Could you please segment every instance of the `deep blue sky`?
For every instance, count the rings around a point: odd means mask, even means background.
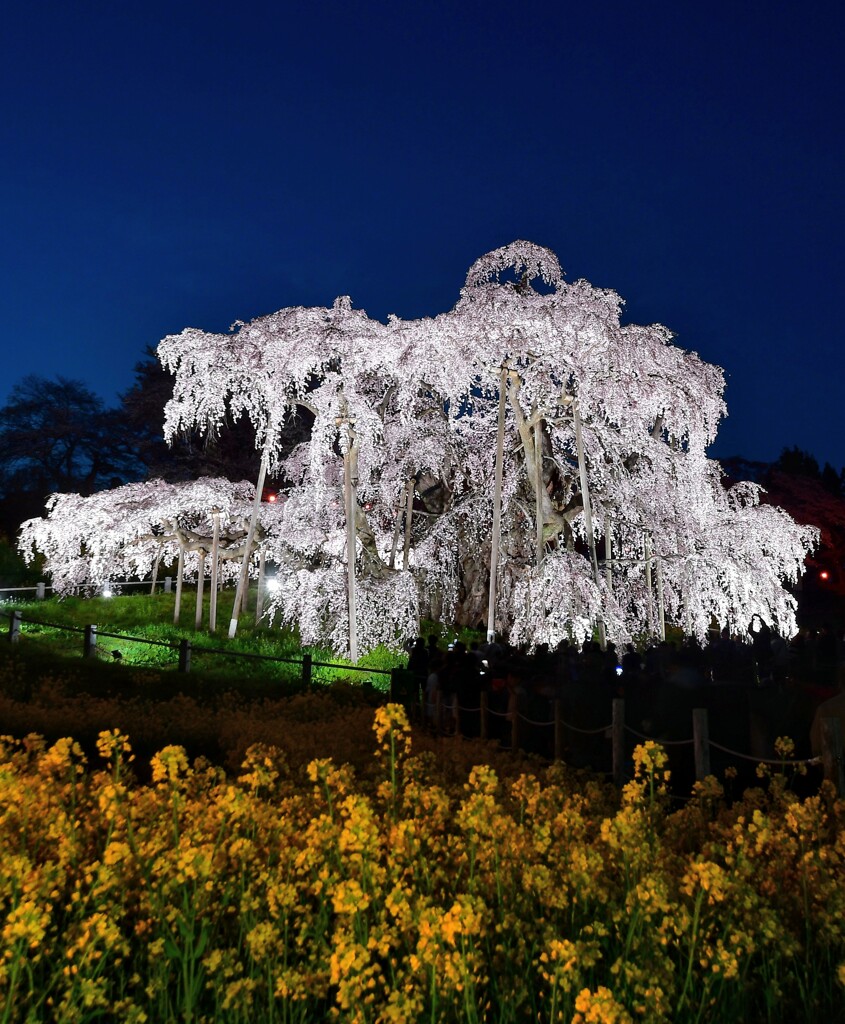
[[[0,300],[5,327],[0,400],[28,372],[79,378],[110,402],[133,382],[132,369],[147,345],[188,325],[214,330],[293,304],[327,304],[343,293],[374,316],[435,314],[453,306],[469,265],[485,251],[521,237],[554,248],[569,277],[616,289],[627,301],[626,320],[666,323],[681,344],[726,369],[729,414],[713,453],[769,460],[794,443],[841,468],[845,459],[841,310],[845,229],[844,6],[840,3],[522,3],[474,2],[379,3],[51,2],[30,1],[6,10],[0,40],[0,222],[3,234]]]

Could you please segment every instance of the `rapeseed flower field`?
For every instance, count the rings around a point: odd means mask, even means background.
[[[269,1022],[618,1022],[836,1021],[845,1007],[845,804],[828,786],[800,800],[779,774],[730,803],[715,777],[698,784],[680,808],[669,799],[666,754],[650,741],[635,750],[634,776],[621,791],[557,765],[506,774],[479,763],[460,778],[442,772],[431,751],[415,751],[404,709],[389,705],[349,716],[354,741],[371,749],[366,769],[321,756],[300,767],[278,745],[254,744],[235,773],[166,745],[143,767],[134,763],[130,738],[116,729],[101,732],[91,763],[71,737],[49,744],[37,735],[0,741],[0,1022],[257,1023]]]

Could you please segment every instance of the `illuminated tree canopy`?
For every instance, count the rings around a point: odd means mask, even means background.
[[[289,308],[214,335],[193,328],[162,340],[157,354],[176,379],[164,426],[167,439],[183,428],[214,432],[228,415],[250,417],[264,466],[292,483],[274,530],[264,532],[261,547],[279,569],[270,614],[299,626],[304,641],[328,640],[340,648],[352,643],[349,609],[354,595],[353,630],[364,648],[408,635],[422,614],[477,625],[495,609],[487,628],[532,643],[585,638],[598,628],[616,642],[657,633],[666,619],[701,637],[715,623],[745,629],[754,613],[785,635],[795,631],[794,602],[783,583],[796,580],[816,536],[777,508],[759,504],[759,491],[750,483],[724,488],[719,466],[705,454],[724,412],[722,371],[675,345],[665,326],[622,325],[620,296],[582,281],[566,283],[554,252],[527,242],[517,242],[483,256],[472,266],[454,309],[430,319],[374,321],[343,296],[329,308]],[[315,418],[309,439],[290,451],[281,442],[283,429],[304,407]],[[355,552],[353,594],[348,587],[350,532]],[[495,552],[494,594],[488,593]]]

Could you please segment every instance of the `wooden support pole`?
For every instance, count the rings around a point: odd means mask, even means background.
[[[256,610],[255,621],[257,626],[263,614],[263,609],[265,594],[265,585],[266,553],[262,547],[259,557],[259,572],[257,586]]]
[[[606,515],[605,520],[605,575],[608,591],[612,590],[612,521],[610,517]]]
[[[574,399],[572,403],[572,413],[574,430],[576,442],[576,451],[579,470],[579,477],[581,489],[586,532],[592,567],[594,582],[598,587],[599,581],[599,573],[588,478],[586,466],[583,439],[582,425],[578,400]],[[605,625],[602,620],[599,624],[599,635],[601,648],[606,649],[606,632]]]
[[[217,627],[218,576],[219,572],[219,545],[220,523],[220,510],[216,508],[212,510],[213,527],[212,536],[210,594],[209,623],[209,631],[214,632]]]
[[[346,445],[343,457],[344,473],[344,492],[347,535],[347,591],[349,638],[349,656],[354,665],[357,661],[358,656],[357,633],[357,617],[355,575],[356,537],[356,502],[353,477],[354,472],[353,457],[354,434],[352,423],[346,418],[340,422],[345,422],[348,432]]]
[[[174,608],[174,624],[178,626],[180,614],[183,583],[184,569],[184,548],[180,542],[180,547],[178,559],[176,590]]]
[[[542,565],[544,550],[544,516],[543,493],[544,493],[542,463],[542,426],[539,420],[534,424],[534,458],[535,492],[536,544],[536,564],[538,568]]]
[[[407,571],[409,567],[409,559],[412,534],[413,510],[413,503],[415,483],[414,478],[409,478],[407,482],[405,518],[405,527],[403,557],[403,569]]]
[[[665,611],[663,585],[663,569],[661,556],[656,556],[656,573],[657,593],[659,632],[660,640],[665,642],[666,636]]]
[[[500,378],[497,435],[493,504],[493,518],[491,538],[490,572],[487,623],[487,640],[489,644],[495,641],[495,617],[498,580],[498,564],[501,528],[501,515],[503,471],[503,455],[506,405],[508,381],[507,368],[503,363]]]
[[[708,713],[706,709],[696,708],[693,712],[693,732],[696,780],[701,781],[711,774]]]
[[[202,548],[198,552],[198,570],[196,596],[195,621],[195,630],[200,630],[202,626],[204,608],[203,607],[205,572],[205,563],[206,553]]]
[[[228,635],[230,639],[236,635],[238,621],[247,588],[248,573],[259,510],[266,475],[268,459],[268,453],[265,447],[262,456],[251,516],[247,536],[245,542],[245,548],[238,585],[233,605],[232,617],[230,621]]]

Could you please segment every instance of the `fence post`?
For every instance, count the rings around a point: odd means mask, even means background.
[[[821,722],[822,730],[822,756],[825,779],[832,781],[839,796],[845,796],[845,763],[843,759],[843,737],[841,720],[837,717],[824,717]]]
[[[302,684],[307,687],[311,685],[312,679],[312,655],[309,653],[304,653],[302,660],[302,677],[301,675]]]
[[[553,700],[554,726],[554,761],[561,761],[563,757],[563,725],[561,701],[558,697]]]
[[[164,581],[164,593],[168,593],[168,594],[172,592],[172,577],[166,576]]]
[[[83,657],[92,657],[96,655],[97,645],[97,624],[89,624],[84,627],[84,640]]]
[[[710,758],[708,713],[706,709],[696,708],[693,712],[693,732],[696,781],[701,781],[711,774]]]
[[[18,610],[13,610],[10,615],[9,632],[9,640],[11,643],[15,643],[19,642],[21,622],[21,612]]]
[[[517,691],[515,689],[510,695],[508,708],[511,719],[511,751],[516,752],[519,748],[519,700]]]
[[[489,735],[488,716],[488,695],[487,691],[482,690],[480,694],[480,740],[487,740]]]
[[[36,588],[36,600],[44,600],[46,596],[46,584],[42,581],[37,583]]]
[[[179,657],[178,668],[179,672],[184,673],[190,672],[191,662],[191,642],[187,639],[181,639],[179,646]]]
[[[615,698],[612,702],[612,763],[614,784],[620,788],[624,785],[625,775],[624,769],[625,765],[625,745],[624,740],[625,718],[625,701],[621,698]]]

